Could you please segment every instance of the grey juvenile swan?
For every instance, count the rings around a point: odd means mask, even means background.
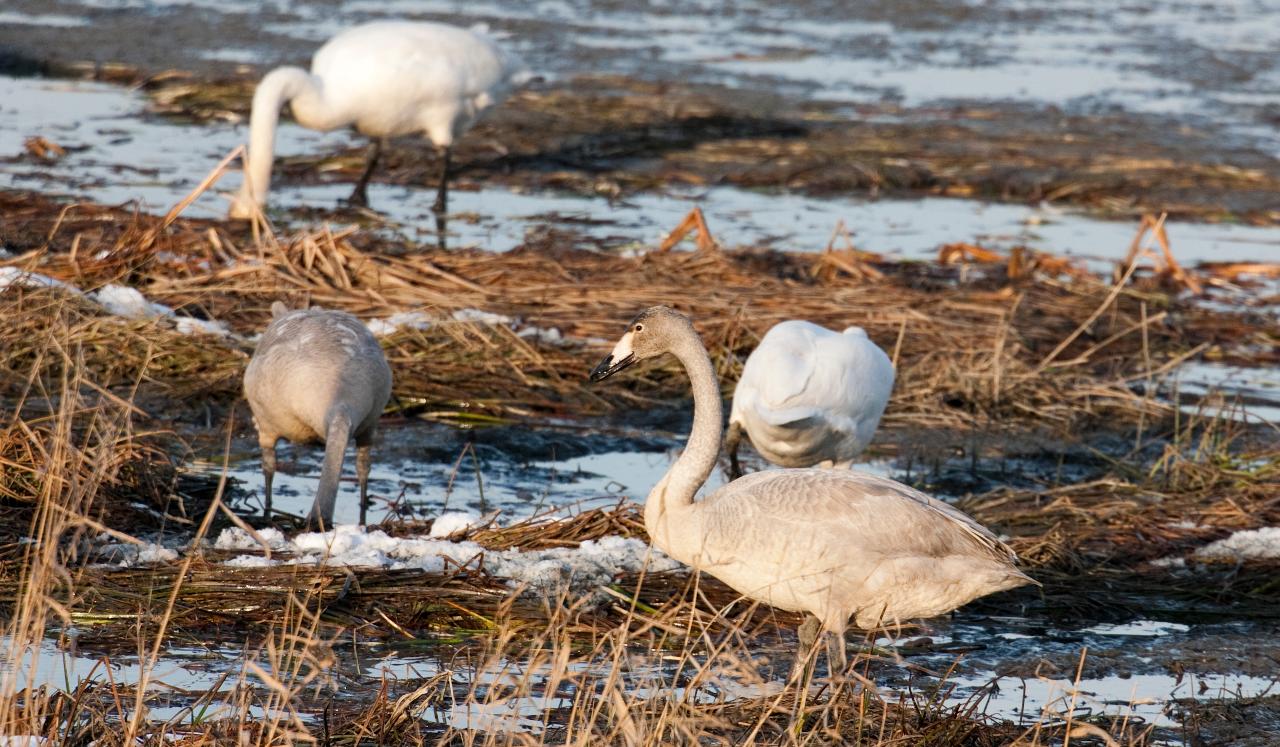
[[[942,614],[986,594],[1035,582],[1015,567],[1016,555],[988,530],[961,511],[896,481],[860,472],[814,468],[762,471],[735,480],[695,503],[694,497],[717,462],[722,428],[721,394],[708,354],[689,319],[669,308],[658,306],[642,311],[590,377],[600,381],[642,360],[672,353],[682,364],[691,380],[694,399],[693,427],[685,450],[646,497],[644,523],[654,545],[674,558],[720,579],[744,596],[785,610],[808,613],[799,635],[802,654],[806,657],[821,631],[829,632],[828,651],[833,669],[845,668],[844,632],[851,618],[861,628]]]
[[[390,396],[393,375],[377,340],[363,323],[346,312],[316,309],[290,310],[281,302],[272,304],[273,319],[264,333],[245,372],[244,389],[257,427],[264,471],[264,514],[270,516],[272,483],[275,470],[275,445],[281,437],[295,443],[318,441],[325,443],[325,456],[319,485],[307,523],[322,529],[331,528],[344,454],[348,441],[353,437],[357,447],[357,469],[360,497],[360,524],[366,520],[370,449],[380,415]]]

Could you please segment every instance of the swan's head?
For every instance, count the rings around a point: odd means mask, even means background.
[[[630,322],[626,331],[615,346],[611,354],[605,357],[589,376],[591,381],[601,381],[643,360],[658,357],[672,350],[680,338],[695,334],[690,320],[682,314],[666,306],[654,306],[643,311]]]

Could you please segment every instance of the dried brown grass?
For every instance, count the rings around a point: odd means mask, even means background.
[[[1192,353],[1259,334],[1236,316],[1191,306],[1154,284],[1110,283],[1101,278],[1028,272],[1010,280],[1003,266],[961,264],[944,267],[908,262],[869,264],[881,275],[874,283],[839,272],[814,272],[811,255],[753,251],[650,254],[632,258],[541,246],[503,254],[426,250],[396,257],[357,249],[351,230],[307,232],[290,238],[233,236],[224,227],[179,220],[163,231],[157,220],[138,215],[99,240],[114,247],[92,262],[96,244],[71,253],[56,227],[51,240],[7,264],[21,265],[88,288],[123,279],[178,310],[223,320],[244,336],[262,329],[273,299],[345,309],[367,319],[415,309],[446,320],[451,312],[471,307],[504,314],[525,325],[559,329],[568,341],[560,346],[518,336],[505,326],[453,321],[401,332],[385,340],[402,402],[430,411],[507,417],[534,414],[599,414],[620,403],[684,397],[684,386],[670,366],[653,370],[630,389],[591,390],[583,376],[624,321],[648,304],[671,303],[693,316],[727,387],[766,328],[786,318],[804,318],[838,328],[856,323],[898,357],[898,383],[885,424],[968,428],[996,419],[1069,428],[1106,417],[1113,422],[1150,422],[1172,414],[1167,404],[1134,394],[1135,383],[1168,370]],[[163,384],[177,398],[193,390],[232,394],[244,359],[241,345],[150,334],[157,325],[139,324],[131,338],[106,321],[96,331],[125,377],[146,363],[148,383]],[[33,327],[48,323],[40,306],[18,305],[10,313]]]

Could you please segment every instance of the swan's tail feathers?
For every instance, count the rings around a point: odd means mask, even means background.
[[[314,503],[307,521],[309,525],[322,531],[332,528],[337,493],[339,485],[344,455],[352,428],[351,419],[345,408],[337,408],[329,415],[325,438],[325,456],[320,479]]]
[[[1019,569],[1014,569],[1014,576],[1019,582],[1016,586],[1033,585],[1040,588],[1043,588],[1043,584]]]

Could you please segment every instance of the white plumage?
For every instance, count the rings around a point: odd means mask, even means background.
[[[744,430],[756,450],[768,461],[785,467],[848,466],[870,443],[889,400],[894,381],[894,368],[887,354],[869,339],[864,329],[855,326],[838,333],[807,321],[792,320],[779,323],[770,329],[747,359],[733,397],[726,444],[736,476],[741,474],[736,455],[739,433]]]
[[[851,617],[862,628],[942,614],[981,596],[1034,582],[1015,567],[1015,555],[989,531],[959,510],[893,480],[854,471],[815,469],[786,469],[761,472],[737,479],[695,503],[694,497],[716,464],[722,427],[720,391],[706,350],[687,318],[665,307],[652,307],[636,318],[610,354],[592,373],[593,381],[606,378],[638,361],[670,353],[678,358],[690,376],[694,395],[694,421],[685,451],[648,495],[644,509],[645,525],[654,545],[676,559],[719,578],[746,597],[810,616],[801,630],[802,648],[811,646],[820,628],[832,633],[830,654],[837,667],[844,661],[843,634]]]
[[[350,201],[366,205],[365,185],[375,167],[383,138],[422,133],[443,152],[444,162],[436,207],[438,213],[446,209],[449,157],[453,143],[487,109],[497,103],[529,75],[522,62],[483,33],[439,23],[384,21],[361,25],[338,34],[323,45],[314,56],[310,73],[298,67],[280,67],[265,75],[256,90],[252,106],[248,160],[243,187],[231,205],[230,216],[245,219],[264,203],[269,189],[275,134],[281,105],[290,102],[295,120],[304,127],[322,131],[350,125],[374,140],[369,163]]]

